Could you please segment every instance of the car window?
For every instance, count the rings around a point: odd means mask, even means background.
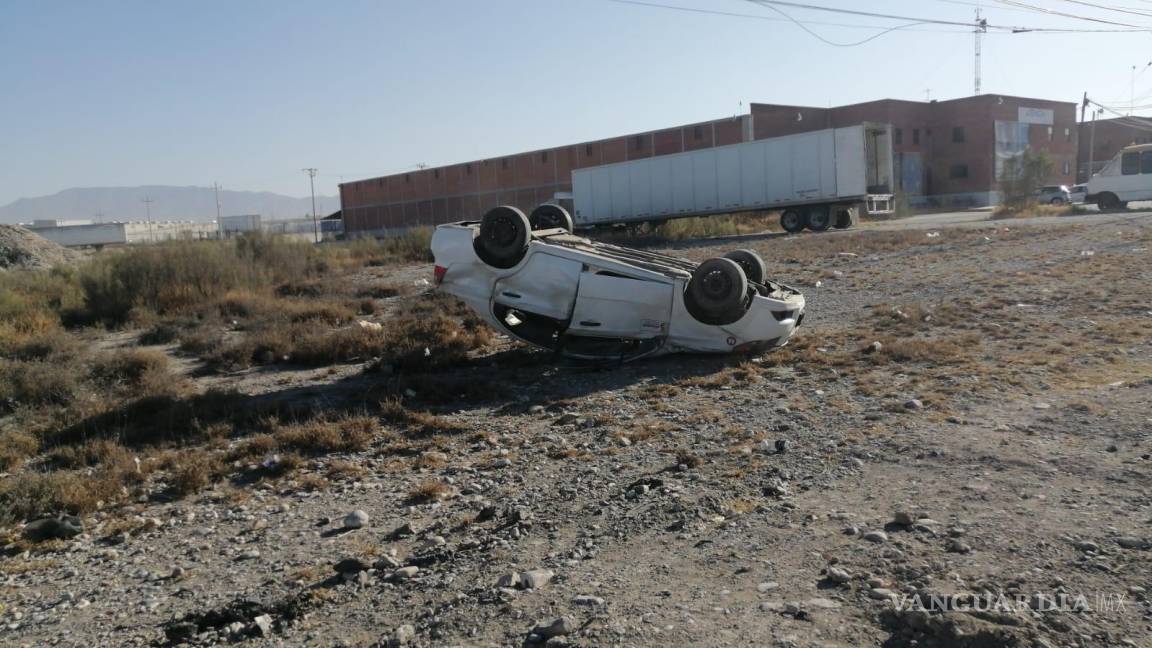
[[[1152,150],[1147,151],[1142,151],[1140,155],[1140,174],[1152,174]]]
[[[1121,161],[1121,175],[1135,175],[1140,173],[1140,155],[1134,151],[1130,153],[1123,153]]]

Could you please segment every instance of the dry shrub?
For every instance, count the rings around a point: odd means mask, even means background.
[[[17,466],[22,462],[36,453],[40,447],[37,439],[28,433],[17,430],[7,430],[0,434],[0,471],[7,471]]]
[[[448,484],[442,481],[436,480],[426,480],[414,486],[407,494],[406,502],[410,504],[424,503],[437,501],[446,497],[451,493],[452,487]]]
[[[927,362],[938,363],[958,361],[968,356],[971,349],[977,347],[979,340],[976,336],[960,336],[945,338],[926,338],[914,337],[883,340],[881,352],[867,356],[877,362],[888,360],[900,362]]]
[[[121,475],[113,471],[96,471],[88,474],[72,471],[58,471],[49,473],[26,473],[4,479],[0,484],[0,521],[11,523],[59,513],[82,515],[95,511],[101,505],[120,498],[124,483]]]
[[[74,366],[51,361],[0,361],[0,412],[23,405],[35,407],[66,404],[74,398],[80,387]]]
[[[381,403],[381,415],[384,420],[403,428],[407,435],[412,438],[423,438],[440,435],[451,435],[460,434],[468,431],[467,427],[461,424],[450,421],[425,411],[413,411],[406,408],[399,399],[391,399]]]
[[[401,294],[401,290],[398,286],[390,284],[376,284],[359,289],[356,293],[356,297],[376,299],[385,299],[395,297]]]
[[[106,385],[122,385],[135,388],[145,385],[159,385],[170,380],[171,374],[171,367],[169,359],[164,353],[154,350],[126,349],[102,354],[93,361],[91,374],[94,379]]]
[[[227,473],[227,467],[218,454],[206,451],[189,451],[180,451],[172,463],[169,480],[172,491],[177,495],[182,496],[192,495],[204,489],[223,478]]]
[[[336,419],[320,419],[278,427],[272,434],[279,448],[283,450],[292,450],[314,455],[335,452],[353,452],[365,449],[372,440],[379,425],[377,420],[368,416],[350,416]]]

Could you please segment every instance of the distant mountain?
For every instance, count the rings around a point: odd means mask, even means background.
[[[142,186],[138,187],[107,187],[66,189],[50,196],[22,198],[0,208],[0,223],[25,223],[37,219],[82,219],[95,220],[100,213],[103,221],[143,221],[146,214],[144,199],[149,198],[152,219],[156,221],[213,221],[216,217],[216,197],[212,187]],[[260,214],[265,220],[307,217],[311,214],[311,198],[298,198],[267,192],[220,190],[221,215]],[[316,212],[322,217],[339,209],[339,197],[317,195]]]

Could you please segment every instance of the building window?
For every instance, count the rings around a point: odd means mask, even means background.
[[[643,148],[643,137],[640,135],[635,135],[633,139],[634,147],[638,149]]]
[[[952,139],[953,143],[962,143],[966,141],[965,131],[964,127],[954,127],[952,131]]]
[[[404,178],[405,182],[406,183],[410,183],[410,174],[405,174]]]
[[[1047,129],[1048,140],[1051,142],[1054,138],[1054,130],[1052,126],[1048,126]]]
[[[472,166],[471,164],[467,164],[466,163],[465,168],[466,175],[471,175],[472,173]]]
[[[592,156],[593,154],[593,148],[591,144],[586,144],[585,147],[585,155],[588,156]]]
[[[548,151],[545,151],[541,153],[541,162],[543,163],[547,163],[549,158],[549,156]]]
[[[439,169],[435,169],[434,172],[434,178],[438,179],[440,176],[440,171]]]
[[[1071,142],[1072,140],[1072,132],[1070,128],[1065,128],[1064,131],[1065,138],[1067,142]]]
[[[1152,174],[1152,151],[1141,151],[1141,174]]]
[[[898,145],[902,145],[902,129],[897,127],[894,131],[894,143]]]
[[[694,139],[701,140],[703,136],[702,127],[700,126],[694,126]]]
[[[913,145],[920,145],[920,129],[913,129],[912,134]]]
[[[950,166],[949,177],[952,179],[963,179],[968,178],[969,172],[967,164],[955,164]]]
[[[502,169],[508,169],[508,160],[509,159],[505,158],[501,160],[501,165]]]
[[[378,188],[382,188],[384,184],[383,179],[378,179],[377,182],[377,186]]]
[[[1070,162],[1066,160],[1063,163],[1062,167],[1062,171],[1064,175],[1066,175],[1070,174]]]

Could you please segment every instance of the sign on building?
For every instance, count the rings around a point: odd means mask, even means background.
[[[1030,124],[1046,125],[1050,126],[1054,124],[1054,110],[1050,109],[1034,108],[1022,106],[1018,108],[1018,122]]]

